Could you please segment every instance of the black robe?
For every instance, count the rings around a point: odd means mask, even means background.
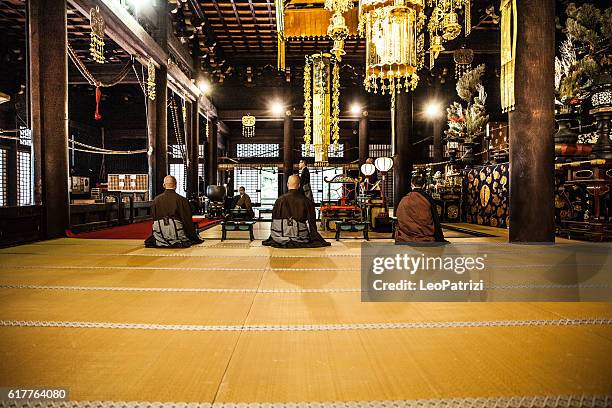
[[[151,213],[153,221],[164,219],[166,217],[181,221],[185,234],[194,244],[202,242],[196,232],[192,217],[192,211],[188,200],[171,189],[167,189],[154,199],[151,209]],[[148,246],[155,246],[155,240],[152,235],[144,243]]]
[[[301,191],[297,190],[290,190],[278,198],[275,203],[272,212],[272,219],[287,219],[291,218],[300,222],[307,222],[309,227],[309,233],[310,241],[307,243],[291,242],[286,245],[282,245],[277,242],[271,237],[261,243],[264,245],[285,248],[309,248],[329,246],[331,245],[317,232],[316,215],[314,203],[307,198]]]

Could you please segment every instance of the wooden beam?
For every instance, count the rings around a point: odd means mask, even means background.
[[[158,66],[167,66],[168,53],[153,39],[127,10],[116,1],[112,0],[67,0],[70,4],[85,16],[89,16],[90,10],[98,6],[101,13],[105,19],[106,27],[105,33],[116,43],[122,48],[132,55],[141,57],[141,62],[145,63],[150,56]]]

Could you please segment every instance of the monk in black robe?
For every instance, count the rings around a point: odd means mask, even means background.
[[[402,198],[398,206],[396,213],[397,221],[395,240],[397,244],[405,243],[434,242],[447,242],[444,237],[435,202],[432,197],[423,190],[425,182],[424,178],[420,176],[414,176],[412,179],[412,191]]]
[[[152,234],[145,242],[146,247],[186,247],[203,242],[196,232],[192,217],[192,211],[188,201],[186,198],[176,193],[176,179],[170,175],[165,177],[163,185],[166,190],[156,197],[153,202],[151,210],[153,222],[153,229]]]
[[[303,194],[300,190],[300,178],[296,175],[290,176],[287,184],[289,191],[277,199],[273,207],[272,216],[271,234],[269,238],[262,243],[263,245],[284,248],[308,248],[328,246],[332,244],[325,241],[317,231],[315,210],[314,203]]]
[[[300,188],[305,196],[314,203],[314,199],[311,187],[310,180],[310,175],[309,170],[306,164],[305,160],[300,160],[299,164],[300,174]]]

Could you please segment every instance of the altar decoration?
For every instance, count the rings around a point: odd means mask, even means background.
[[[333,142],[334,149],[338,150],[339,136],[339,95],[340,91],[339,74],[339,65],[337,59],[329,54],[319,53],[306,57],[304,72],[304,139],[306,151],[310,151],[310,143],[314,144],[315,149],[315,164],[324,164],[328,162],[329,143]]]
[[[247,138],[251,138],[255,136],[255,127],[256,119],[253,115],[248,114],[242,117],[242,133],[243,137]]]
[[[448,140],[462,141],[466,150],[462,160],[467,165],[473,164],[475,158],[473,151],[477,138],[482,134],[490,116],[486,113],[485,106],[487,95],[481,82],[485,69],[484,63],[467,72],[457,81],[456,88],[458,96],[468,104],[464,107],[461,103],[454,102],[447,108],[448,128],[445,132]]]
[[[515,94],[514,90],[515,80],[515,61],[517,34],[517,15],[516,0],[502,0],[500,5],[501,15],[501,70],[500,75],[501,97],[501,107],[503,112],[509,112],[515,109]]]
[[[509,198],[509,163],[505,163],[494,165],[486,166],[464,170],[464,177],[466,181],[466,197],[465,218],[467,222],[482,225],[505,228],[508,227],[508,220],[509,214],[508,210]]]
[[[346,174],[337,174],[329,180],[326,176],[323,181],[328,184],[327,193],[327,200],[321,203],[320,213],[321,215],[321,225],[323,230],[336,230],[335,221],[359,221],[363,218],[362,208],[353,200],[349,200],[349,197],[356,197],[358,186],[361,181],[360,177],[353,178]],[[337,184],[340,189],[340,198],[337,203],[331,200],[332,185]]]
[[[593,160],[575,161],[555,165],[555,221],[557,234],[572,239],[581,239],[593,241],[607,241],[612,239],[612,222],[609,216],[611,209],[609,196],[612,185],[612,160],[594,159]]]
[[[97,63],[102,64],[105,62],[104,51],[104,38],[105,22],[98,6],[90,10],[90,25],[91,29],[90,36],[90,51],[92,59]]]

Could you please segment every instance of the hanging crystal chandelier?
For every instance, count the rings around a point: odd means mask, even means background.
[[[319,53],[306,57],[304,72],[304,130],[305,152],[310,151],[310,145],[314,143],[315,157],[315,163],[325,164],[328,162],[328,154],[331,141],[337,150],[339,139],[339,65],[337,59],[329,54]]]
[[[242,133],[243,137],[247,138],[251,138],[255,136],[255,128],[256,118],[248,113],[244,116],[242,118]]]
[[[417,72],[419,59],[417,46],[419,33],[424,17],[423,12],[424,0],[363,0],[360,5],[360,32],[366,39],[366,72],[364,84],[367,91],[376,93],[380,90],[383,94],[392,92],[403,87],[406,91],[415,89],[419,79]]]

